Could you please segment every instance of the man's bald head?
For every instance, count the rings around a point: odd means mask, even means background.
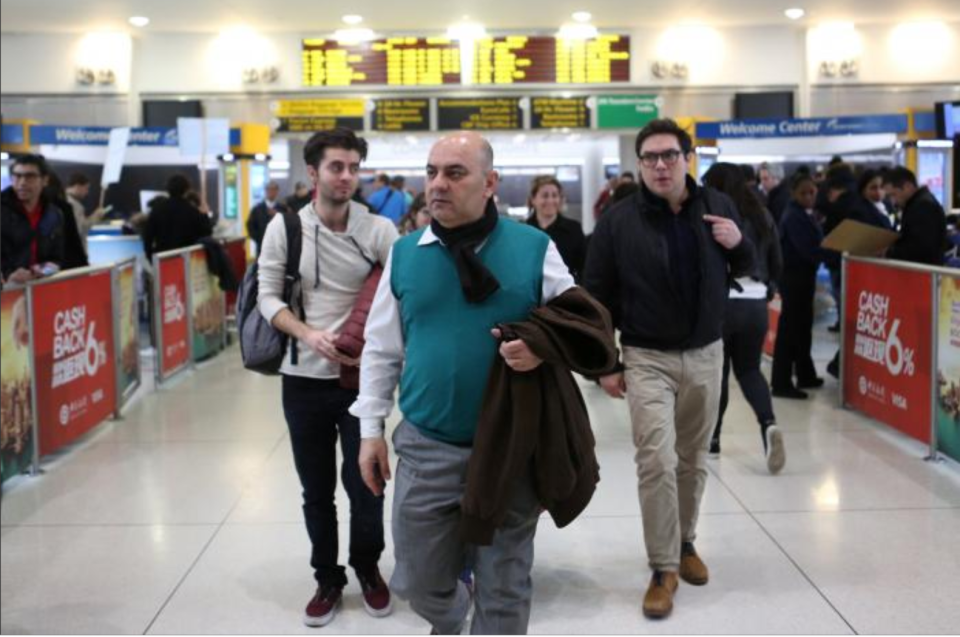
[[[496,191],[499,177],[493,167],[493,150],[488,141],[476,132],[463,131],[444,136],[434,144],[430,151],[426,171],[426,198],[433,218],[444,227],[450,228],[474,221],[483,216],[488,201]]]
[[[493,171],[494,155],[493,150],[488,140],[478,133],[471,131],[458,131],[458,132],[443,136],[433,145],[435,149],[442,146],[453,146],[460,147],[471,152],[476,152],[480,163],[480,168],[485,172]]]

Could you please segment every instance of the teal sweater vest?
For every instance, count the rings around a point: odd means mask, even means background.
[[[464,298],[453,257],[440,242],[418,246],[423,230],[404,237],[393,246],[390,286],[398,302],[406,351],[404,368],[401,376],[399,405],[404,418],[428,437],[457,445],[471,444],[474,436],[488,375],[499,345],[489,332],[498,323],[525,320],[541,302],[544,257],[549,243],[547,235],[531,227],[507,220],[500,221],[477,255],[500,283],[500,289],[480,304],[470,304]]]

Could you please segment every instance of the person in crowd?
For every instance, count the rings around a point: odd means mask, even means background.
[[[818,200],[824,208],[818,210],[824,215],[823,232],[826,237],[845,220],[849,219],[886,229],[892,229],[892,225],[888,216],[878,211],[872,203],[859,194],[856,178],[852,167],[844,163],[835,163],[829,169],[821,189],[822,195],[818,195]],[[825,261],[831,277],[831,292],[839,313],[842,284],[842,256],[839,252],[831,251],[827,253]],[[840,318],[838,314],[837,321],[829,330],[837,333],[840,328]],[[822,385],[822,381],[818,384],[814,383],[811,388]]]
[[[782,166],[765,162],[760,165],[758,172],[760,180],[760,186],[767,209],[777,224],[790,199],[790,189],[783,181],[784,175]]]
[[[600,217],[610,205],[614,199],[617,188],[629,184],[637,184],[633,172],[626,171],[617,176],[610,177],[594,204],[594,218],[599,219]]]
[[[746,164],[741,164],[740,169],[747,186],[761,198],[761,201],[765,203],[765,198],[760,190],[757,174],[753,166]]]
[[[679,577],[692,585],[706,585],[710,573],[694,547],[700,502],[707,479],[706,458],[709,440],[718,416],[723,358],[722,328],[729,276],[745,276],[753,266],[754,248],[741,234],[737,209],[728,197],[712,189],[699,187],[688,174],[693,145],[689,134],[670,119],[656,119],[639,131],[635,144],[642,184],[638,195],[620,201],[601,217],[592,238],[583,284],[610,311],[621,334],[625,371],[601,377],[601,386],[611,397],[628,399],[633,430],[645,543],[653,575],[643,601],[644,615],[659,619],[671,613]]]
[[[880,170],[866,169],[858,176],[857,190],[861,197],[875,207],[880,214],[886,217],[892,226],[893,220],[893,208],[886,199],[882,181],[883,174]]]
[[[85,253],[88,253],[88,236],[91,229],[105,217],[106,211],[102,208],[97,208],[88,215],[83,202],[89,195],[91,184],[89,177],[82,173],[76,172],[69,176],[65,193],[67,200],[71,207]]]
[[[370,209],[376,213],[390,219],[394,224],[398,224],[400,220],[407,210],[405,195],[391,186],[391,180],[388,175],[381,173],[376,176],[374,184],[375,190],[368,199]]]
[[[84,267],[89,265],[86,247],[62,182],[56,172],[51,170],[48,176],[47,186],[42,190],[45,199],[60,208],[63,219],[64,241],[64,259],[60,265],[62,270]]]
[[[405,235],[425,227],[429,225],[432,219],[429,208],[426,202],[426,198],[424,193],[420,193],[414,198],[410,208],[406,215],[401,219],[399,226],[400,234]]]
[[[915,173],[904,167],[894,167],[883,178],[883,185],[888,188],[897,206],[903,211],[899,238],[888,250],[886,254],[887,258],[931,265],[943,265],[947,231],[945,211],[926,186],[919,187]]]
[[[530,614],[533,546],[540,506],[530,476],[518,479],[504,520],[489,546],[469,547],[459,535],[466,475],[487,377],[498,353],[513,371],[533,371],[542,362],[521,339],[496,344],[503,334],[492,327],[500,323],[527,319],[531,311],[575,286],[573,280],[549,236],[528,226],[500,219],[492,198],[500,180],[493,166],[493,150],[488,141],[475,132],[458,132],[442,137],[430,150],[426,170],[426,196],[433,218],[430,225],[396,242],[368,318],[362,363],[360,396],[350,412],[360,418],[363,434],[360,462],[366,484],[379,495],[391,475],[383,425],[393,406],[395,389],[400,380],[399,406],[404,418],[392,436],[398,458],[393,510],[393,538],[397,563],[390,587],[440,634],[460,634],[472,600],[466,585],[457,578],[469,562],[474,568],[476,591],[471,632],[478,634],[525,634]]]
[[[817,187],[811,174],[797,172],[791,182],[792,199],[780,223],[780,240],[783,257],[783,272],[780,280],[781,312],[778,325],[771,376],[771,386],[774,396],[785,398],[806,399],[808,394],[801,388],[820,385],[811,354],[816,274],[825,252],[820,246],[823,239],[823,233],[814,209],[817,193]]]
[[[345,568],[338,563],[338,520],[335,501],[337,482],[336,442],[339,436],[343,459],[341,476],[351,503],[349,561],[360,584],[365,610],[374,617],[386,616],[392,610],[391,594],[380,573],[378,563],[384,548],[383,497],[367,490],[359,472],[360,424],[348,411],[358,392],[340,386],[341,366],[356,366],[359,362],[340,353],[334,345],[370,272],[370,261],[385,263],[398,232],[392,223],[350,200],[358,184],[360,164],[367,156],[367,142],[345,127],[313,134],[303,149],[309,176],[317,193],[312,205],[297,212],[302,229],[301,279],[293,308],[282,302],[288,243],[283,215],[276,215],[267,227],[259,260],[259,309],[264,317],[293,340],[281,365],[283,410],[287,421],[295,466],[302,486],[304,519],[312,548],[310,561],[318,587],[305,609],[304,624],[315,628],[332,622],[341,604],[347,579]],[[297,359],[291,355],[296,346]]]
[[[729,400],[729,378],[731,366],[739,384],[758,421],[768,469],[773,474],[779,473],[785,464],[786,456],[782,433],[777,426],[768,384],[760,369],[762,353],[768,325],[767,303],[775,293],[775,282],[781,277],[782,259],[779,236],[772,216],[749,189],[737,165],[720,162],[710,167],[703,179],[704,184],[729,196],[737,207],[743,220],[743,233],[755,247],[757,257],[753,269],[745,276],[736,279],[737,285],[730,290],[723,329],[724,355],[719,414],[710,445],[710,453],[720,454],[720,438],[723,420]]]
[[[63,209],[45,195],[44,191],[49,181],[50,170],[46,161],[41,155],[21,155],[14,159],[10,167],[11,185],[0,194],[0,257],[3,279],[9,283],[23,284],[38,277],[52,274],[65,267],[65,218]]]
[[[391,179],[391,188],[404,195],[405,209],[408,212],[413,201],[414,195],[406,187],[405,178],[400,175],[394,175]]]
[[[254,206],[251,210],[246,225],[248,236],[256,244],[258,255],[261,250],[263,239],[266,229],[276,212],[284,213],[292,210],[279,199],[280,187],[278,182],[272,180],[266,184],[265,193],[265,199]],[[298,212],[300,207],[293,210]]]
[[[547,233],[558,249],[562,258],[576,281],[580,279],[586,256],[586,242],[580,223],[563,216],[562,212],[565,202],[563,189],[559,181],[553,176],[546,175],[535,177],[532,181],[528,204],[531,213],[527,220],[528,224]]]
[[[158,202],[149,214],[144,227],[142,236],[146,258],[150,260],[155,253],[187,247],[198,243],[200,239],[212,235],[212,227],[209,217],[194,205],[187,201],[186,196],[191,189],[190,179],[181,174],[174,174],[168,180],[166,186],[167,198]]]
[[[307,184],[301,181],[296,181],[294,188],[294,193],[287,197],[284,203],[289,210],[297,212],[305,206],[311,203],[312,199],[312,193]]]

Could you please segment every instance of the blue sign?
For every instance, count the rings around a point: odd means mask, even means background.
[[[932,111],[927,112],[916,112],[914,115],[914,128],[917,133],[936,132],[936,114]]]
[[[885,133],[903,133],[907,131],[907,115],[854,116],[824,118],[735,120],[719,122],[705,122],[696,124],[696,137],[702,139],[742,139],[857,135]]]
[[[104,146],[108,144],[111,127],[91,127],[40,125],[30,126],[30,145],[67,145]],[[176,128],[158,127],[149,127],[145,128],[131,128],[129,146],[163,147],[178,147],[178,134]],[[240,129],[230,129],[230,145],[240,145]],[[3,125],[3,143],[17,143],[7,140],[7,125]],[[20,143],[24,142],[21,129]]]
[[[2,124],[2,143],[12,145],[24,145],[24,127],[20,124]]]

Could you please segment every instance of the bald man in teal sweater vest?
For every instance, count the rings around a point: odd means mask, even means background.
[[[472,632],[483,634],[523,634],[527,630],[532,592],[530,574],[539,506],[528,474],[518,481],[506,520],[488,547],[466,545],[459,537],[460,502],[487,377],[495,356],[502,356],[513,370],[529,371],[542,362],[521,340],[499,343],[498,323],[527,320],[531,311],[575,285],[554,244],[538,229],[499,218],[492,201],[498,182],[490,143],[475,133],[460,132],[443,138],[431,148],[426,175],[426,193],[433,224],[395,243],[368,319],[361,369],[360,395],[350,411],[361,420],[360,472],[373,492],[380,494],[391,475],[383,423],[392,410],[397,383],[403,419],[392,436],[398,458],[392,523],[396,561],[390,587],[440,634],[458,634],[466,620],[472,597],[458,576],[468,560],[474,567],[476,586]]]

